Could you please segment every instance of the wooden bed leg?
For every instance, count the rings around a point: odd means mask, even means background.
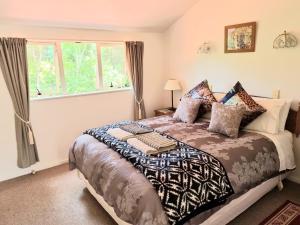
[[[279,181],[277,185],[278,190],[281,191],[283,190],[284,186],[282,182],[281,176],[279,176]]]

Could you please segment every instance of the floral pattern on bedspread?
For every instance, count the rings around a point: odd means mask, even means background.
[[[158,225],[167,225],[168,221],[156,192],[148,180],[128,162],[117,153],[89,135],[82,135],[75,142],[70,151],[70,168],[78,168],[89,181],[96,191],[105,199],[107,203],[113,207],[117,215],[123,220],[135,225],[153,224]],[[274,143],[263,135],[247,132],[241,132],[238,139],[231,139],[219,134],[207,132],[208,122],[202,121],[192,124],[187,124],[173,120],[170,116],[163,116],[140,121],[140,123],[153,128],[159,132],[163,132],[191,146],[206,152],[214,156],[219,159],[225,168],[235,193],[232,197],[231,200],[241,195],[253,187],[274,176],[279,174],[279,159]],[[221,207],[215,207],[214,209],[208,210],[196,216],[186,223],[186,225],[198,225]]]
[[[141,171],[156,190],[169,221],[169,224],[176,225],[182,224],[199,213],[212,208],[225,202],[227,198],[234,193],[230,183],[225,169],[218,159],[207,153],[163,134],[165,138],[178,144],[172,150],[152,156],[146,154],[132,146],[125,141],[120,140],[108,134],[108,130],[114,128],[119,128],[125,124],[129,124],[133,123],[131,120],[121,122],[96,128],[88,129],[84,133],[93,137],[105,144],[125,158],[137,169]]]
[[[261,182],[275,175],[277,175],[280,167],[278,154],[275,146],[273,142],[263,135],[249,132],[241,131],[238,139],[233,139],[220,134],[209,132],[206,129],[210,123],[206,121],[199,121],[198,123],[190,124],[174,121],[170,116],[163,116],[161,117],[148,119],[140,123],[151,127],[160,132],[163,132],[173,137],[194,147],[209,153],[217,158],[221,161],[225,168],[236,193],[252,188]],[[245,181],[245,179],[250,178],[251,176],[251,180]]]

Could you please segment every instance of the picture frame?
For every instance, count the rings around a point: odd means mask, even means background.
[[[225,54],[226,53],[230,53],[249,52],[255,52],[256,32],[256,22],[250,22],[248,23],[244,23],[226,26],[225,27],[224,49]]]

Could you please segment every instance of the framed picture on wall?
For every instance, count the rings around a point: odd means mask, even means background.
[[[253,52],[255,51],[256,31],[256,22],[251,22],[247,23],[233,25],[225,26],[225,36],[224,45],[225,43],[224,49],[225,53],[249,52]]]

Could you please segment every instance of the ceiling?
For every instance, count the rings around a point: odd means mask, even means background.
[[[157,32],[165,30],[168,27],[194,5],[199,0],[20,0],[0,0],[0,22],[7,22],[31,25],[36,25],[60,27],[81,28],[103,29],[112,30],[126,30],[153,31]]]

